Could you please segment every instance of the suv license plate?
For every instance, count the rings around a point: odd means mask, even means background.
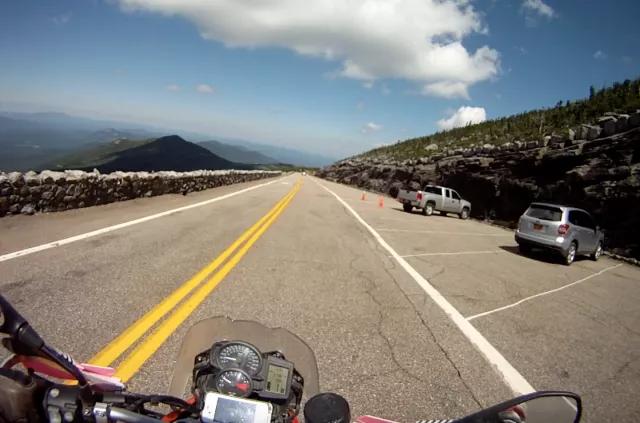
[[[543,228],[544,227],[540,224],[534,224],[534,230],[539,231],[541,231]]]

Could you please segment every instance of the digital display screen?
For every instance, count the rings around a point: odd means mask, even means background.
[[[256,404],[247,403],[247,402],[236,401],[222,397],[219,397],[217,403],[213,420],[216,423],[254,423],[256,408]]]
[[[280,394],[285,394],[286,392],[289,369],[276,365],[270,364],[268,371],[266,390],[268,392]]]

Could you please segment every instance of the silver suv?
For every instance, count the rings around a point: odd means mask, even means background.
[[[528,254],[534,248],[549,250],[559,253],[563,257],[565,265],[571,265],[577,255],[589,255],[595,262],[602,256],[604,235],[594,221],[590,214],[581,209],[554,204],[538,203],[532,203],[524,214],[520,217],[515,235],[515,240],[518,244],[521,253]]]

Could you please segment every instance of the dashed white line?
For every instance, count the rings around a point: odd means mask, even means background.
[[[489,250],[485,251],[475,251],[453,252],[445,252],[427,253],[404,255],[399,257],[406,258],[411,257],[434,256],[451,256],[464,255],[483,254],[487,254],[504,253],[507,251],[501,250]],[[388,257],[393,257],[392,255]]]
[[[194,208],[206,205],[229,198],[245,193],[252,190],[266,186],[285,179],[287,176],[264,183],[253,186],[218,197],[197,203],[166,211],[100,229],[64,239],[9,253],[0,256],[0,262],[6,261],[56,247],[82,240],[109,232],[169,215]]]
[[[362,219],[352,207],[334,192],[313,178],[314,182],[334,196],[359,223],[365,227],[383,248],[387,250],[398,263],[449,317],[471,343],[483,354],[486,359],[498,372],[509,388],[517,394],[523,394],[535,392],[534,388],[478,330],[421,275],[388,244],[375,229]]]
[[[555,289],[536,294],[518,301],[512,304],[498,308],[485,312],[474,315],[466,318],[467,321],[470,321],[480,317],[482,317],[501,311],[512,308],[523,303],[532,299],[553,293],[567,288],[586,281],[594,277],[602,274],[607,271],[617,268],[624,264],[616,264],[618,265],[611,266],[591,275],[579,280]]]
[[[422,230],[402,229],[387,229],[381,228],[376,231],[393,232],[404,232],[419,233],[438,234],[457,235],[480,236],[513,236],[513,234],[491,234],[485,233],[463,232],[457,232],[435,231]]]

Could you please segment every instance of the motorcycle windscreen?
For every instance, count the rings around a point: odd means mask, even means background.
[[[224,341],[243,341],[252,344],[262,352],[279,351],[285,356],[286,360],[293,362],[297,371],[304,377],[304,396],[308,398],[319,392],[319,377],[316,359],[312,350],[304,341],[294,334],[283,328],[270,328],[254,321],[234,320],[227,317],[214,317],[200,321],[190,327],[182,343],[177,361],[173,372],[169,394],[176,397],[185,398],[185,394],[190,394],[190,386],[195,357],[202,352],[210,349],[215,342]]]

